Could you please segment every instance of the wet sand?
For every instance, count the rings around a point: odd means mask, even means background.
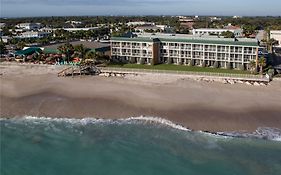
[[[264,87],[249,86],[244,84],[235,84],[233,85],[214,82],[212,83],[200,82],[181,77],[176,78],[169,75],[154,75],[152,74],[140,76],[136,78],[98,77],[91,76],[85,77],[65,78],[57,77],[56,73],[63,68],[59,67],[47,66],[5,65],[1,64],[1,79],[0,77],[1,89],[0,93],[1,103],[0,107],[1,113],[1,117],[15,117],[30,116],[76,118],[92,117],[99,118],[124,118],[145,115],[165,118],[174,122],[195,130],[214,131],[246,131],[251,132],[255,130],[259,127],[270,127],[281,128],[281,81],[273,81],[270,86]]]

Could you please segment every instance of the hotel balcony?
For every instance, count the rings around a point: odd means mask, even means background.
[[[132,46],[133,49],[141,49],[141,46]]]
[[[216,50],[214,49],[206,49],[203,51],[208,52],[216,52]]]
[[[172,49],[179,50],[179,47],[177,46],[170,46],[169,49],[171,50]]]
[[[131,56],[131,53],[127,52],[122,52],[121,55],[124,56]]]
[[[191,48],[192,47],[181,47],[181,50],[189,50],[190,52]]]
[[[152,54],[143,54],[142,57],[151,58],[152,56]]]
[[[117,45],[115,44],[111,46],[113,47],[117,47],[117,48],[121,47],[118,43]]]
[[[140,56],[142,54],[140,53],[132,53],[132,56]]]
[[[131,46],[129,45],[123,45],[120,47],[125,48],[131,48]]]

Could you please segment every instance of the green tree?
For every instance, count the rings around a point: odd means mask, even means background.
[[[20,50],[24,48],[26,45],[27,44],[23,41],[19,41],[21,42],[18,42],[16,46],[18,50],[19,48]]]
[[[251,60],[249,64],[251,72],[254,73],[256,72],[256,67],[257,63],[256,65],[256,60]]]
[[[222,32],[221,36],[224,36],[224,38],[234,38],[235,36],[233,32],[229,31],[224,31],[226,32]]]
[[[272,39],[268,39],[266,42],[266,45],[267,49],[269,52],[270,53],[274,52],[273,51],[273,46],[277,44],[277,41],[275,39],[271,38]]]
[[[73,45],[72,45],[68,43],[65,44],[60,46],[59,45],[58,49],[61,53],[66,55],[68,63],[70,60],[70,54],[71,56],[74,52],[74,48]]]
[[[247,37],[251,36],[250,35],[254,34],[257,27],[252,25],[244,25],[243,28],[243,34]]]
[[[78,52],[80,56],[79,56],[83,61],[85,58],[85,56],[87,52],[87,50],[83,44],[79,44],[81,45],[76,45],[74,48],[74,50]]]
[[[6,53],[7,50],[6,47],[5,43],[1,40],[0,43],[0,53],[1,55]]]

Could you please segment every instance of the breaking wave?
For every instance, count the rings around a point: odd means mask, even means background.
[[[183,126],[179,124],[173,123],[172,121],[158,117],[146,116],[132,117],[120,119],[112,119],[90,118],[84,118],[80,119],[68,118],[59,118],[41,117],[27,116],[16,118],[0,118],[0,121],[11,120],[14,122],[20,122],[24,121],[36,123],[41,124],[39,123],[52,122],[52,121],[59,122],[64,122],[72,124],[80,125],[99,124],[97,123],[104,124],[131,124],[135,123],[148,124],[156,124],[183,131],[192,132],[197,132],[208,135],[213,137],[228,138],[250,138],[270,140],[277,141],[281,142],[281,129],[275,128],[266,127],[262,127],[258,128],[255,132],[251,133],[237,131],[233,132],[215,132],[199,131],[195,131]]]

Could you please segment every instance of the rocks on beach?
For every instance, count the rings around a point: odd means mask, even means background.
[[[99,76],[110,77],[118,77],[122,78],[133,79],[137,80],[144,81],[158,82],[160,80],[164,80],[160,82],[173,82],[178,80],[182,80],[189,79],[194,80],[200,82],[205,82],[209,83],[218,82],[220,83],[233,85],[236,84],[243,84],[251,86],[266,86],[270,83],[252,81],[248,81],[231,79],[212,77],[203,77],[193,76],[173,75],[166,76],[165,74],[154,74],[153,76],[150,74],[140,74],[124,73],[106,72],[104,73],[100,73]]]
[[[244,84],[252,86],[266,86],[270,84],[268,83],[263,82],[249,81],[236,80],[232,79],[227,79],[213,78],[215,79],[209,78],[205,78],[205,77],[203,78],[198,78],[195,80],[199,81],[203,81],[208,83],[217,82],[225,84],[231,84],[229,85],[240,84]]]
[[[100,73],[99,76],[110,77],[124,77],[125,75],[125,73]]]

